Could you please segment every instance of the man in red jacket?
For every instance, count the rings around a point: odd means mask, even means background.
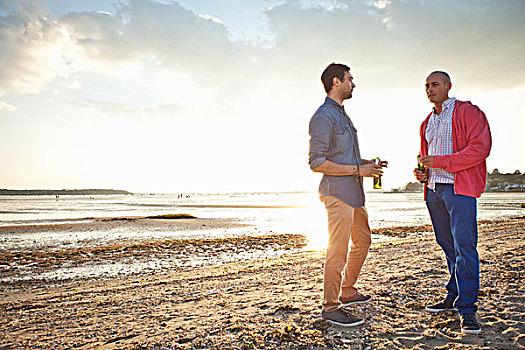
[[[450,278],[446,285],[447,295],[443,301],[425,308],[430,312],[440,312],[448,309],[457,310],[461,316],[461,328],[464,333],[478,334],[482,330],[476,318],[479,284],[479,258],[477,250],[478,233],[476,200],[484,191],[486,183],[486,160],[491,150],[491,133],[485,114],[476,106],[468,102],[460,101],[448,96],[452,85],[448,73],[436,71],[428,76],[425,85],[428,99],[434,106],[433,110],[422,123],[420,130],[421,142],[420,161],[428,171],[413,170],[415,177],[421,182],[425,182],[425,194],[426,204],[429,211],[437,242],[445,252]]]

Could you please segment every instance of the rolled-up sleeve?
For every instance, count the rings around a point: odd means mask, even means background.
[[[318,167],[326,161],[331,137],[331,129],[332,129],[330,120],[325,116],[321,114],[315,114],[312,118],[309,125],[310,142],[309,153],[309,165],[312,170]]]

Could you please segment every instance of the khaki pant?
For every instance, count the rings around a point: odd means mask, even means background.
[[[354,296],[357,292],[355,285],[367,255],[371,242],[371,233],[368,222],[368,215],[366,207],[354,208],[339,200],[330,196],[320,196],[327,210],[328,218],[328,222],[329,240],[326,255],[324,270],[324,292],[323,309],[328,312],[334,311],[340,307],[340,296],[347,298]],[[351,238],[351,245],[349,250],[349,244]]]

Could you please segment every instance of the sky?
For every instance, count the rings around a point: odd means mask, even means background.
[[[358,131],[362,158],[380,157],[390,162],[382,180],[384,189],[400,188],[411,181],[419,148],[419,125],[433,107],[426,98],[424,84],[427,75],[434,70],[446,70],[452,77],[451,96],[474,103],[487,114],[494,142],[487,164],[489,171],[496,168],[501,172],[525,171],[525,113],[521,105],[525,92],[525,1],[519,0],[249,0],[89,0],[8,1],[0,0],[0,188],[39,189],[113,188],[139,192],[201,192],[316,191],[321,175],[313,173],[308,166],[308,122],[326,96],[320,81],[321,72],[331,61],[349,64],[356,86],[352,99],[345,101],[345,108]],[[365,186],[370,190],[373,184],[367,179]]]

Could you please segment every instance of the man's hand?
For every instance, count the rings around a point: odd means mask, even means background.
[[[368,164],[364,164],[359,167],[359,175],[363,177],[378,177],[382,175],[383,173],[381,169],[381,165],[377,164],[369,163]]]
[[[419,158],[419,162],[423,164],[427,169],[429,168],[433,168],[434,162],[434,156],[423,156]]]
[[[414,175],[418,182],[422,182],[427,179],[427,177],[426,172],[423,172],[417,169],[414,169]]]
[[[375,160],[372,160],[362,159],[362,163],[363,165],[370,164],[375,164]],[[388,161],[380,161],[379,165],[382,167],[388,167]]]

